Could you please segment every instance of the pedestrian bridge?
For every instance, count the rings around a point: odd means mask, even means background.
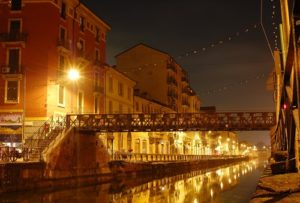
[[[74,127],[79,130],[101,132],[151,132],[190,131],[267,131],[276,124],[275,112],[219,112],[215,113],[176,113],[142,114],[68,114],[66,117],[66,128]]]

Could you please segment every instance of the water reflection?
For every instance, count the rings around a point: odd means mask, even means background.
[[[172,203],[189,202],[193,203],[210,202],[220,202],[223,193],[231,190],[239,184],[242,177],[247,175],[258,169],[259,165],[258,160],[252,160],[254,161],[245,162],[235,165],[219,168],[207,170],[196,171],[184,174],[153,180],[149,179],[152,177],[126,179],[113,183],[105,184],[89,187],[66,190],[43,192],[15,194],[5,195],[0,198],[1,202],[78,202],[121,203],[145,203],[150,202],[161,203]]]
[[[226,191],[239,184],[240,177],[252,172],[252,171],[257,169],[258,165],[258,161],[254,160],[249,162],[244,162],[240,164],[223,168],[221,168],[211,171],[195,171],[190,173],[154,180],[144,184],[124,190],[124,191],[111,195],[111,201],[120,203],[135,202],[191,202],[195,203],[206,202],[212,202],[216,201],[223,191]]]

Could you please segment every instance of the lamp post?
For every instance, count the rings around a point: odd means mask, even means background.
[[[72,81],[72,86],[71,101],[71,113],[73,113],[73,94],[75,94],[75,82],[78,81],[79,77],[80,79],[80,74],[78,70],[74,68],[71,68],[68,72],[68,79]]]

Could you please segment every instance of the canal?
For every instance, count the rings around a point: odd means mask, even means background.
[[[48,191],[39,191],[5,194],[0,196],[0,202],[20,202],[24,203],[45,202],[52,202],[87,203],[91,202],[96,203],[145,203],[149,202],[158,203],[190,203],[213,202],[231,202],[242,203],[249,202],[252,195],[255,190],[259,178],[262,174],[263,170],[266,165],[266,161],[256,159],[246,162],[242,162],[238,164],[225,166],[217,168],[196,171],[169,177],[162,177],[153,179],[153,177],[125,177],[110,183],[93,186],[64,190]]]

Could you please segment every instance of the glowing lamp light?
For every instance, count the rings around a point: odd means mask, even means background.
[[[69,79],[74,81],[79,79],[80,75],[78,70],[74,69],[70,69],[68,73],[68,77]]]

